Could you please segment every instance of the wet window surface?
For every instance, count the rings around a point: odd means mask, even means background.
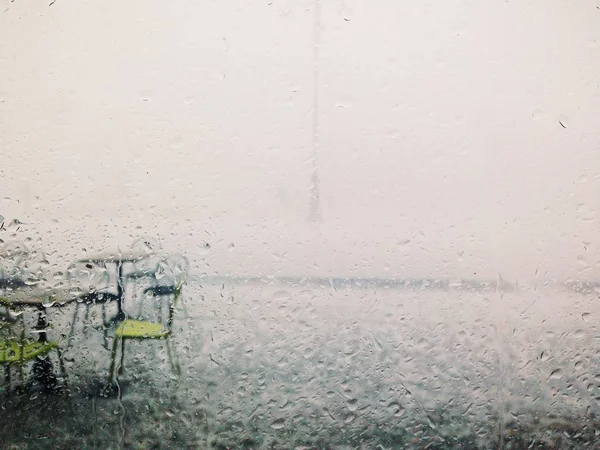
[[[1,0],[0,19],[0,448],[401,449],[580,449],[600,446],[599,282],[600,95],[599,74],[600,6],[593,1],[522,2],[313,0],[122,2]]]

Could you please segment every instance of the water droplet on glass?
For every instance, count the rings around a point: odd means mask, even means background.
[[[290,295],[288,291],[284,290],[279,290],[274,293],[272,297],[274,301],[275,300],[280,301],[285,301],[290,299]]]
[[[405,408],[398,403],[397,402],[393,402],[388,405],[388,409],[394,416],[395,417],[400,417],[405,412]]]
[[[348,108],[352,107],[353,103],[352,98],[349,96],[344,96],[342,95],[336,99],[336,106],[339,108]]]
[[[549,378],[552,379],[561,379],[562,377],[562,370],[560,369],[556,369],[552,371]]]
[[[271,428],[278,430],[278,429],[282,429],[285,425],[285,419],[283,418],[279,418],[281,419],[277,419],[271,423]]]
[[[356,398],[350,398],[352,399],[348,399],[347,403],[348,405],[348,409],[351,411],[356,411],[358,404],[358,402]]]
[[[173,139],[172,140],[169,146],[173,149],[179,149],[183,147],[185,143],[183,139],[181,137],[177,137]]]
[[[43,300],[42,305],[44,308],[48,308],[54,305],[55,303],[55,299],[51,297],[48,298]]]
[[[569,117],[563,114],[561,114],[558,119],[559,123],[560,126],[565,129],[568,129],[570,125],[570,121]]]
[[[199,246],[200,254],[205,255],[211,252],[211,245],[207,242],[202,242]]]

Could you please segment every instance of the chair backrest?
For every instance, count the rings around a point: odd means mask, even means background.
[[[110,279],[109,271],[102,265],[89,262],[84,263],[76,261],[67,268],[67,279],[71,293],[78,295],[102,291],[109,287]]]
[[[175,285],[156,285],[148,288],[145,293],[148,299],[152,299],[150,305],[144,308],[140,307],[139,319],[162,323],[164,329],[169,333],[172,331],[173,322],[177,307],[181,299],[183,287],[185,283],[185,278],[181,277]],[[167,314],[165,314],[165,306],[167,309]]]
[[[162,253],[162,245],[160,241],[157,237],[151,236],[142,236],[135,239],[130,246],[131,250],[136,252],[145,253],[149,255]]]
[[[158,313],[158,321],[162,323],[171,332],[175,311],[181,298],[183,287],[187,279],[189,267],[189,262],[186,256],[177,254],[173,254],[161,259],[156,270],[156,285],[150,287],[145,291],[148,297],[154,299],[154,308],[149,310],[144,305],[144,298],[140,299],[139,315],[140,319],[148,319],[148,312]],[[164,322],[165,316],[163,313],[164,306],[168,307],[167,323]]]
[[[157,237],[149,236],[141,236],[133,241],[130,248],[133,252],[146,255],[146,257],[134,262],[131,273],[138,274],[144,274],[147,276],[154,276],[158,269],[158,265],[162,258],[162,245],[160,241]]]
[[[184,283],[189,270],[189,261],[186,256],[178,254],[172,254],[161,259],[161,260],[158,264],[156,276],[158,284],[167,285],[173,285],[175,286],[179,284],[182,279]]]

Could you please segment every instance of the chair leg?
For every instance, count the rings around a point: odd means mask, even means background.
[[[114,372],[115,368],[116,356],[119,339],[116,335],[113,340],[113,344],[111,354],[111,362],[109,370],[109,386],[113,386],[112,385],[114,381]]]
[[[84,334],[87,338],[88,333],[89,317],[90,310],[90,306],[91,305],[87,304],[84,306],[86,307],[84,319]]]
[[[143,312],[144,300],[146,296],[146,295],[142,293],[139,299],[138,317],[143,317]]]
[[[178,360],[175,354],[174,348],[172,348],[172,344],[169,338],[167,338],[166,340],[166,344],[169,360],[173,371],[178,377],[181,373],[181,371]]]
[[[4,365],[5,369],[5,378],[8,389],[9,391],[11,388],[11,375],[10,364],[6,364]]]
[[[24,361],[20,361],[18,365],[19,365],[19,376],[22,387],[25,388],[25,384],[24,367],[25,362]]]
[[[103,329],[104,345],[105,348],[108,348],[108,327],[106,315],[106,304],[102,302],[102,325]]]
[[[67,343],[67,348],[70,348],[74,334],[77,320],[78,316],[78,313],[80,305],[77,301],[75,307],[74,313],[73,317],[70,331]]]
[[[158,305],[158,321],[161,323],[163,323],[163,303],[161,300]]]
[[[130,280],[128,284],[128,287],[130,284],[131,288],[131,299],[132,311],[133,309],[133,305],[135,305],[137,300],[137,294],[136,296],[137,290],[137,282],[134,280]]]
[[[123,373],[124,369],[124,365],[125,345],[125,339],[123,336],[121,339],[121,359],[120,364],[118,370],[119,375],[121,375]]]
[[[64,362],[61,351],[57,346],[55,349],[56,350],[59,362],[59,366],[62,378],[63,378],[63,382],[65,390],[66,391],[68,390],[67,375],[65,368]]]
[[[181,296],[179,300],[184,313],[184,317],[187,319],[189,319],[189,312],[186,303],[184,302],[182,297]]]

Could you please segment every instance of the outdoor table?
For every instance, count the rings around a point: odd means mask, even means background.
[[[49,289],[42,289],[34,286],[32,287],[26,287],[12,290],[8,290],[0,296],[3,300],[0,305],[8,307],[9,309],[17,307],[28,307],[35,308],[39,311],[38,320],[36,327],[39,333],[39,340],[43,342],[47,342],[46,329],[48,325],[46,317],[46,308],[63,306],[75,301],[76,297],[70,294],[67,290]]]
[[[35,328],[38,335],[38,341],[43,342],[47,342],[47,331],[48,326],[47,313],[47,309],[53,307],[60,307],[76,301],[76,297],[65,290],[51,289],[42,289],[35,286],[7,290],[0,295],[0,306],[4,306],[11,310],[19,307],[34,308],[38,310],[38,320]],[[39,358],[34,361],[33,371],[36,377],[41,384],[47,384],[47,381],[53,377],[53,369],[47,358],[43,359]]]
[[[124,279],[123,268],[124,264],[138,262],[153,256],[154,253],[125,251],[124,252],[116,251],[97,254],[80,259],[76,262],[81,263],[107,264],[108,263],[115,264],[117,279],[117,290],[118,302],[117,300],[118,313],[111,321],[117,322],[125,320],[124,303]]]

